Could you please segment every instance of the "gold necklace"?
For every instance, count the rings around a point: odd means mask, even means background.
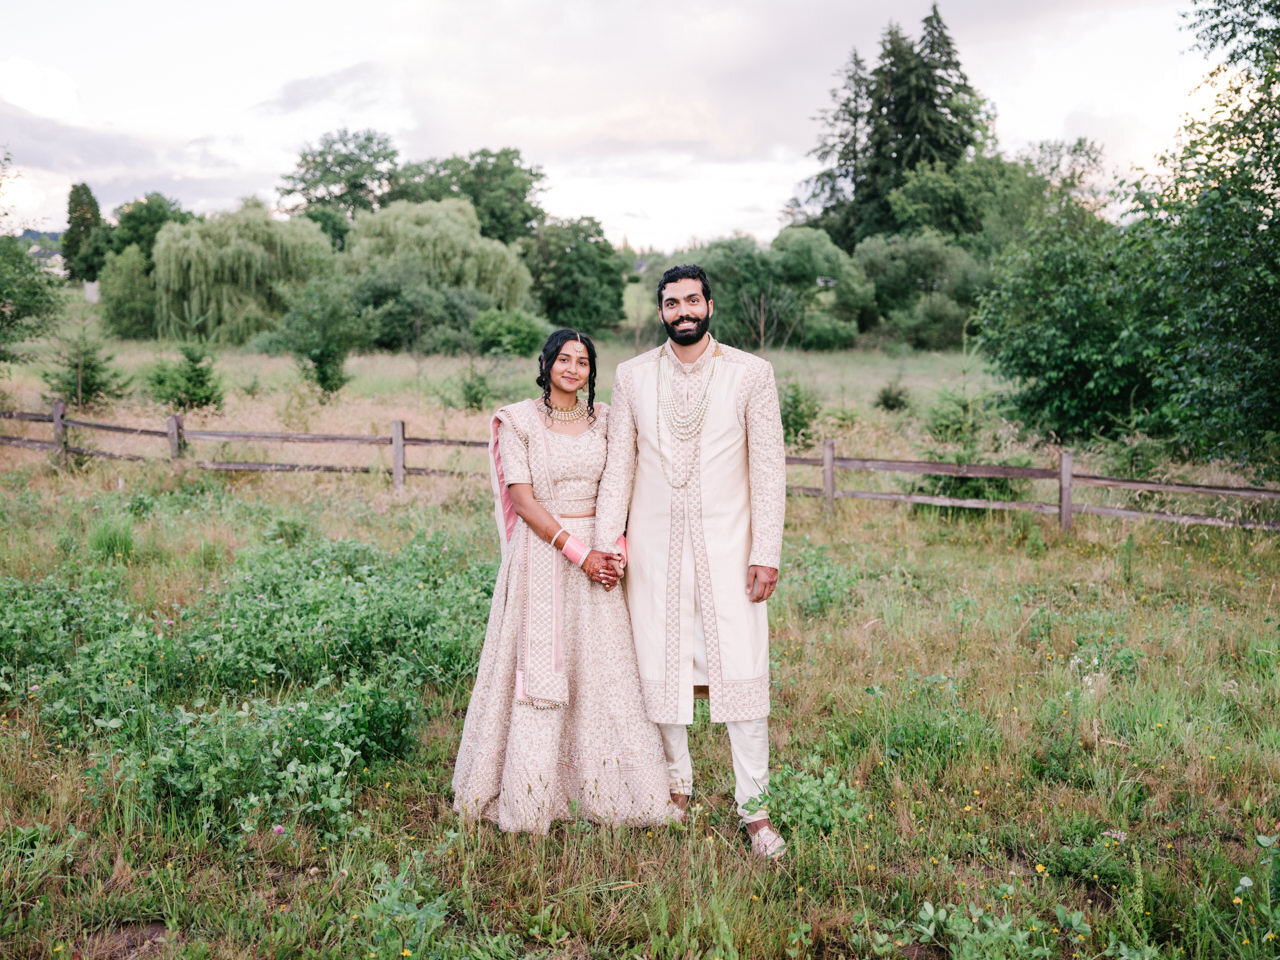
[[[579,420],[587,415],[587,404],[580,396],[574,406],[566,409],[553,406],[545,398],[540,404],[542,413],[550,419],[559,422],[571,422]]]

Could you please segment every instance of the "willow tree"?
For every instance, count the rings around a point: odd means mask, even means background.
[[[531,286],[531,277],[514,247],[482,236],[478,217],[470,203],[459,198],[419,203],[398,200],[375,212],[358,214],[346,239],[344,259],[346,268],[358,274],[397,261],[414,270],[433,288],[474,288],[491,296],[503,309],[514,309],[522,304]]]
[[[254,334],[274,327],[286,308],[276,285],[303,281],[330,266],[332,259],[331,244],[317,223],[303,217],[284,221],[274,220],[260,201],[250,199],[237,211],[214,216],[200,222],[166,224],[159,233],[154,250],[158,334],[163,337],[241,343]]]

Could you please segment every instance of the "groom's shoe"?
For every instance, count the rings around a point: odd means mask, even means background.
[[[777,861],[783,857],[787,846],[784,840],[767,818],[744,824],[751,838],[752,850],[753,854],[766,860]]]
[[[670,794],[669,819],[675,823],[685,823],[688,817],[687,810],[691,795],[672,792]]]

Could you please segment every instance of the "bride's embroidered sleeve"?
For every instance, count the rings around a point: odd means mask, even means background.
[[[527,441],[518,434],[514,427],[504,421],[499,425],[498,443],[502,461],[503,476],[507,486],[518,483],[527,484],[532,483],[527,445]]]

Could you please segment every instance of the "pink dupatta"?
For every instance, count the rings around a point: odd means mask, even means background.
[[[514,697],[517,702],[541,708],[555,708],[568,704],[568,683],[565,669],[562,633],[563,581],[566,562],[560,552],[533,534],[517,515],[507,487],[498,436],[500,424],[507,423],[526,444],[535,498],[550,505],[553,514],[558,513],[550,467],[550,453],[543,426],[531,399],[500,409],[492,419],[489,448],[491,485],[495,498],[495,518],[499,533],[504,563],[514,564],[510,575],[518,577],[516,594],[508,594],[509,600],[520,604],[519,610],[506,610],[505,616],[519,616],[520,624]]]

